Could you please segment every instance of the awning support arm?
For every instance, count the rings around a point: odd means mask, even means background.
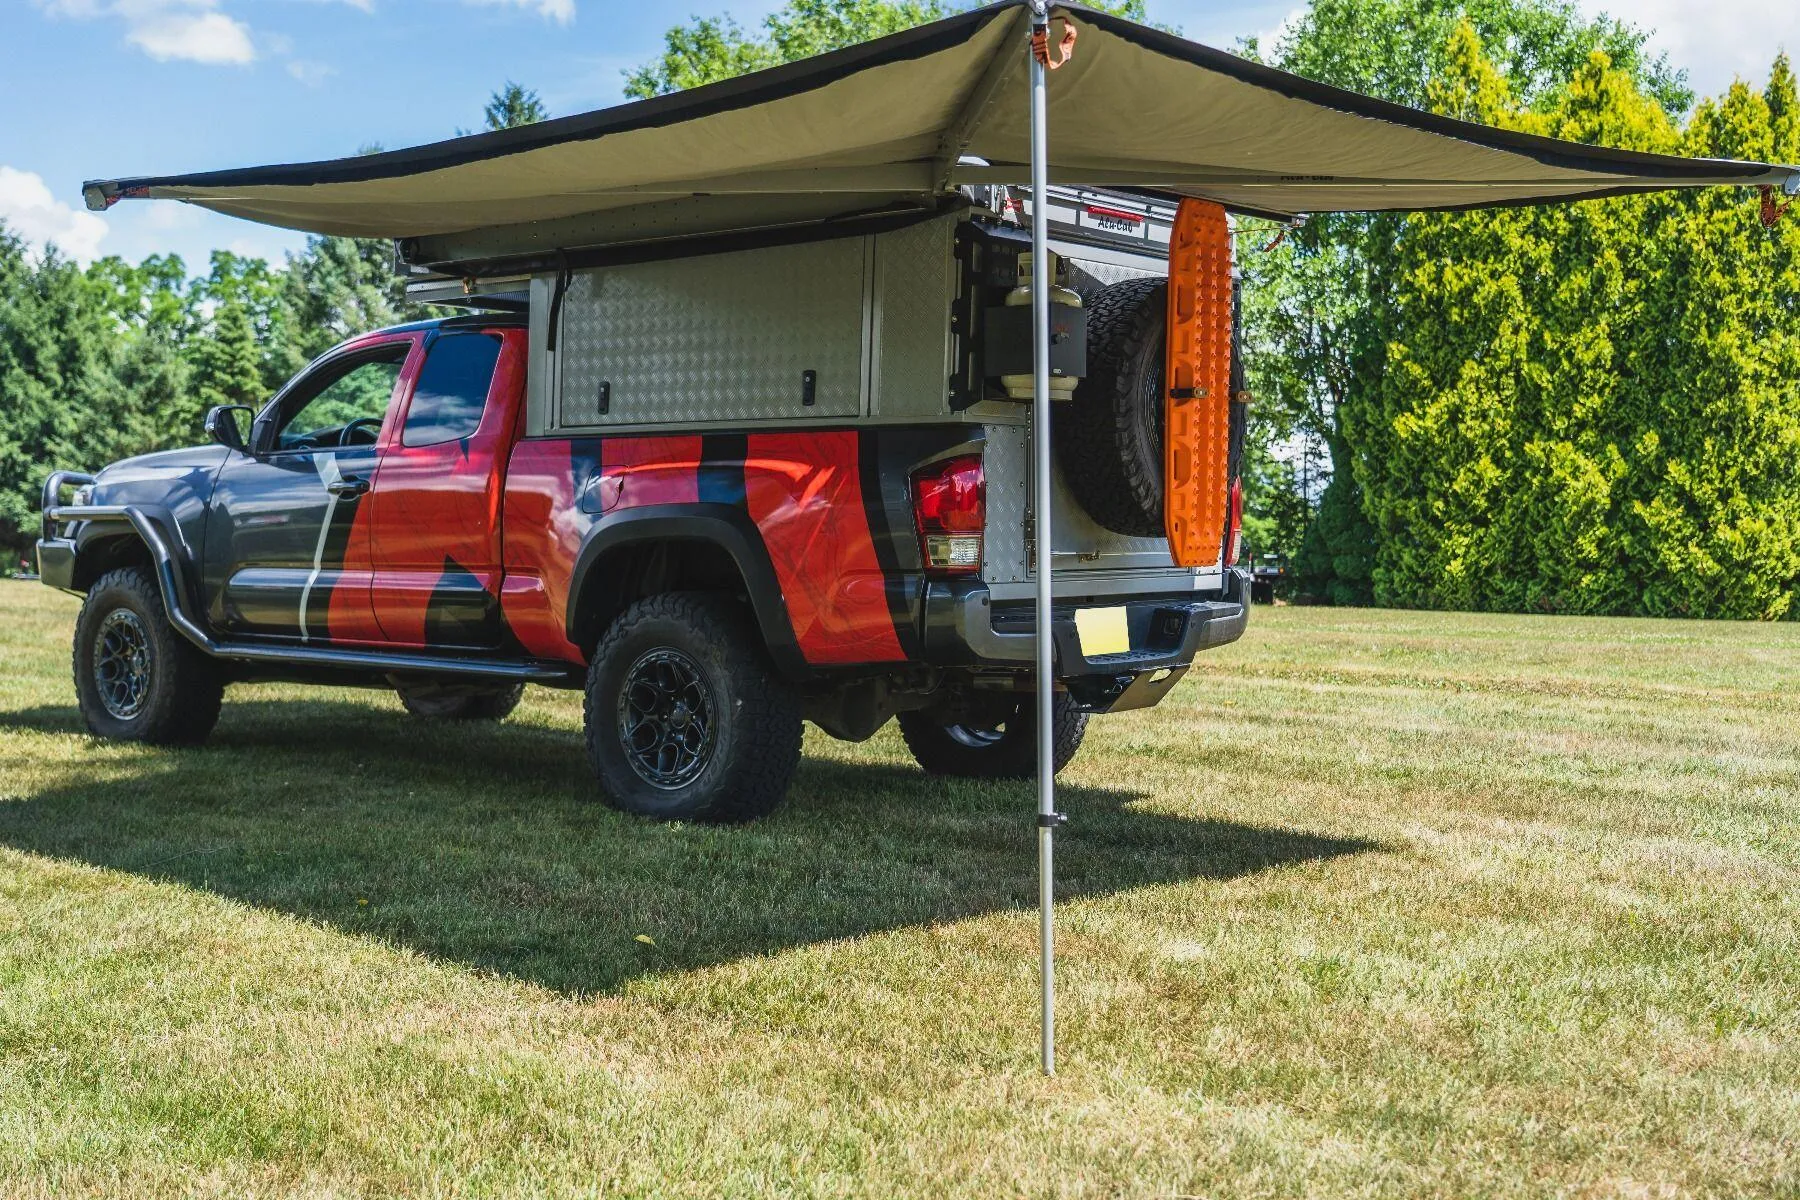
[[[973,140],[1000,86],[1013,72],[1016,62],[1016,29],[1009,27],[997,52],[953,119],[940,136],[933,162],[933,183],[936,191],[943,192],[954,186],[953,175],[961,158]],[[1009,25],[1016,26],[1020,17],[1009,16]]]
[[[1047,65],[1033,52],[1029,64],[1031,120],[1033,376],[1032,420],[1036,597],[1035,602],[1036,728],[1039,872],[1041,1067],[1044,1076],[1055,1075],[1054,974],[1054,828],[1059,823],[1055,805],[1054,756],[1054,671],[1051,630],[1053,575],[1051,496],[1049,296],[1048,229]],[[1048,33],[1048,0],[1031,0],[1033,40]]]

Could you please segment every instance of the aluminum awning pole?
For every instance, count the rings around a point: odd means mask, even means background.
[[[1035,622],[1037,775],[1040,938],[1041,1070],[1046,1077],[1055,1074],[1053,835],[1058,819],[1055,807],[1053,745],[1054,672],[1051,633],[1052,583],[1050,403],[1049,289],[1051,285],[1047,241],[1048,176],[1047,117],[1047,66],[1033,50],[1028,50],[1029,66],[1032,207],[1031,212],[1033,347],[1033,397],[1032,401],[1034,557],[1036,568]],[[1047,0],[1031,0],[1032,35],[1047,35],[1048,19]]]

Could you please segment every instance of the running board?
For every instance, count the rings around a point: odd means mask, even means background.
[[[46,524],[73,521],[129,523],[151,552],[167,614],[175,629],[206,654],[227,660],[280,665],[351,669],[396,673],[422,673],[565,685],[577,672],[573,665],[549,662],[370,650],[276,645],[227,641],[212,637],[190,614],[179,561],[170,550],[155,520],[139,506],[68,505],[45,508]]]

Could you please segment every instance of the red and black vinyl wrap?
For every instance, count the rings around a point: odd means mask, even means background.
[[[679,530],[682,512],[693,512],[697,539],[726,522],[748,532],[742,544],[761,561],[740,564],[767,633],[773,608],[806,668],[901,663],[918,657],[923,578],[910,507],[909,480],[912,467],[969,439],[964,427],[897,430],[843,429],[526,439],[515,445],[507,472],[502,607],[513,638],[530,655],[579,662],[583,653],[571,636],[570,603],[589,542],[653,510]]]

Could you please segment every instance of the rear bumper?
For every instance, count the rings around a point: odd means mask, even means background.
[[[1176,684],[1200,651],[1236,641],[1245,631],[1249,615],[1249,579],[1241,569],[1227,571],[1222,591],[1204,599],[1190,594],[1124,599],[1122,604],[1061,602],[1053,605],[1051,630],[1056,678],[1082,706],[1094,712],[1153,706]],[[980,582],[932,585],[926,597],[925,658],[934,664],[1019,669],[1035,662],[1035,609],[1030,602],[994,603]],[[1088,656],[1083,649],[1075,615],[1079,608],[1125,607],[1131,647],[1127,653]]]

